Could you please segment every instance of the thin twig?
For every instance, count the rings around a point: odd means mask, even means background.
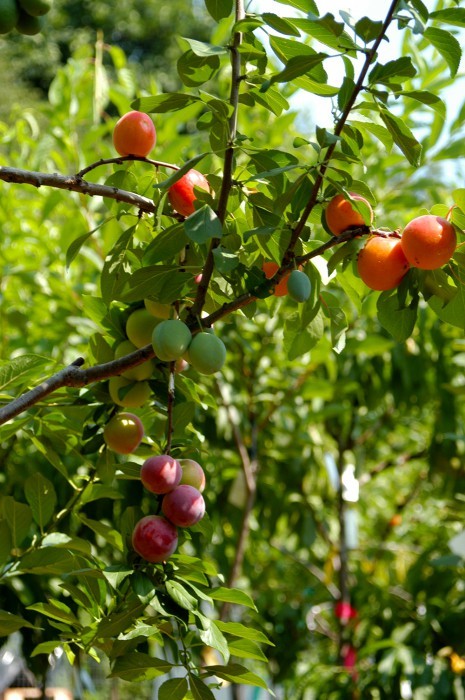
[[[11,183],[22,184],[29,184],[38,188],[42,186],[48,186],[60,189],[82,193],[91,196],[97,196],[104,197],[127,203],[136,207],[141,211],[153,214],[156,210],[156,206],[152,200],[140,195],[114,187],[88,182],[76,176],[67,176],[56,174],[50,174],[8,167],[0,167],[0,180]]]
[[[155,160],[140,156],[129,155],[127,156],[122,156],[105,159],[101,159],[87,166],[75,175],[76,178],[83,178],[85,174],[100,166],[108,164],[121,164],[126,161],[136,161],[143,162],[155,166],[156,168],[161,167],[174,170],[180,170],[179,166],[173,164]]]
[[[168,391],[167,412],[167,442],[165,452],[165,454],[169,455],[171,451],[173,434],[174,430],[173,415],[175,396],[175,369],[176,361],[171,361],[169,367]]]

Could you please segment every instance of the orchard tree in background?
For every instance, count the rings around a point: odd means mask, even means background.
[[[2,194],[1,426],[2,494],[0,503],[1,635],[21,630],[24,654],[45,685],[50,655],[61,647],[71,664],[104,663],[113,679],[143,683],[160,677],[159,698],[212,698],[222,681],[250,685],[286,697],[463,697],[465,664],[463,568],[465,295],[464,267],[465,189],[447,184],[452,163],[463,154],[462,105],[457,116],[445,113],[447,88],[456,91],[461,51],[457,34],[465,24],[465,9],[454,1],[427,8],[420,0],[393,0],[383,20],[321,13],[313,0],[279,0],[258,15],[238,1],[206,2],[212,36],[185,35],[177,65],[179,91],[139,94],[122,50],[97,40],[95,51],[82,46],[51,82],[47,104],[13,114],[2,125]],[[335,126],[300,134],[288,102],[298,90],[331,102]],[[384,61],[381,49],[397,34],[400,56]],[[327,68],[337,61],[343,75],[338,85],[329,84]]]

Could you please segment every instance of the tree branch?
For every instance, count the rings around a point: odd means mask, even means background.
[[[180,170],[179,166],[172,164],[147,158],[148,157],[129,155],[131,156],[122,156],[105,159],[101,159],[91,164],[80,171],[74,176],[77,178],[81,178],[86,174],[96,168],[108,164],[121,164],[126,161],[138,161],[147,163],[156,167],[156,168],[161,167],[174,170]]]
[[[351,95],[338,121],[334,130],[334,135],[338,137],[341,133],[358,96],[363,88],[364,81],[370,66],[393,18],[399,0],[393,0],[385,18],[383,25],[377,38],[370,49],[367,51],[364,63],[361,69],[357,82],[354,87]],[[283,264],[289,263],[293,256],[293,252],[296,244],[313,209],[317,202],[319,192],[331,159],[336,148],[337,140],[330,144],[326,152],[324,162],[322,162],[317,175],[305,209],[297,225],[293,231],[289,244],[283,256]]]
[[[234,145],[237,133],[238,110],[241,75],[241,57],[238,49],[242,41],[242,32],[235,32],[230,50],[231,54],[231,67],[232,71],[230,97],[229,102],[233,109],[229,122],[229,133],[228,144],[225,153],[222,184],[218,202],[217,215],[221,223],[224,223],[227,213],[227,206],[232,183],[232,177],[234,161]],[[198,286],[196,297],[190,312],[189,318],[199,317],[204,306],[209,284],[214,270],[214,251],[219,244],[219,239],[215,238],[211,240],[209,250],[203,267],[201,280]],[[235,7],[235,21],[237,22],[245,17],[244,0],[236,0]]]
[[[81,368],[84,363],[84,358],[77,358],[72,364],[56,373],[39,385],[30,390],[0,409],[0,425],[15,417],[58,389],[65,387],[73,387],[80,388],[94,382],[106,379],[113,376],[122,374],[126,370],[141,364],[155,356],[152,346],[148,345],[122,358],[91,367],[85,370]]]
[[[10,183],[23,184],[29,184],[38,188],[42,186],[48,186],[60,189],[82,193],[87,195],[104,197],[127,203],[136,207],[141,211],[153,214],[156,210],[156,206],[152,200],[134,193],[114,187],[88,182],[82,179],[78,176],[65,176],[54,173],[50,174],[7,167],[0,167],[0,180]]]

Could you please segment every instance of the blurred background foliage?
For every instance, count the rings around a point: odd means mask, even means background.
[[[368,294],[357,304],[351,289],[361,284],[347,268],[328,281],[326,292],[335,307],[343,308],[348,320],[346,349],[336,354],[327,335],[303,358],[288,360],[284,327],[296,308],[291,300],[271,298],[258,302],[247,315],[237,314],[216,325],[228,349],[228,363],[220,378],[201,379],[217,408],[197,409],[191,428],[176,437],[205,466],[208,482],[206,496],[213,535],[211,542],[192,543],[228,577],[237,555],[246,509],[250,508],[248,540],[236,585],[252,593],[264,628],[275,646],[268,649],[270,681],[281,698],[463,698],[465,690],[463,675],[465,608],[464,559],[451,553],[449,539],[463,530],[465,490],[464,389],[465,341],[461,329],[443,325],[424,304],[413,336],[397,344],[376,320],[376,294]],[[9,80],[2,105],[0,164],[51,172],[74,173],[89,162],[114,155],[110,137],[116,114],[128,110],[133,99],[145,91],[159,92],[179,85],[173,66],[180,52],[174,33],[208,40],[211,28],[199,5],[177,0],[163,5],[134,1],[123,6],[102,2],[68,2],[53,8],[49,33],[32,40],[19,37],[0,41],[0,67]],[[43,374],[81,354],[89,358],[89,338],[100,329],[88,314],[89,299],[99,294],[98,279],[107,253],[125,228],[136,222],[136,212],[76,194],[1,183],[0,228],[2,232],[0,332],[1,357],[5,360],[33,352],[44,357]],[[22,483],[40,469],[54,484],[61,504],[71,495],[38,446],[62,439],[62,456],[71,474],[81,460],[74,448],[82,439],[84,425],[94,422],[96,403],[108,400],[105,385],[82,391],[80,403],[65,389],[38,408],[34,422],[40,441],[31,442],[30,417],[1,430],[1,493],[21,499]],[[426,166],[417,174],[397,152],[383,152],[367,133],[359,174],[378,198],[377,225],[401,226],[423,206],[448,201],[448,177],[427,154],[435,147],[425,135]],[[179,163],[208,148],[208,133],[198,129],[196,108],[156,117],[158,159]],[[295,113],[272,118],[257,105],[242,110],[239,130],[254,137],[254,147],[281,147],[304,161],[308,153],[293,147]],[[342,502],[338,480],[351,464],[360,486],[359,501]],[[1,607],[47,598],[48,580],[40,592],[24,577],[21,590]],[[342,625],[334,610],[343,586],[357,615]],[[107,501],[88,508],[88,515],[109,521],[120,516],[119,505]],[[141,412],[153,441],[162,440],[164,417]],[[128,176],[141,194],[148,175],[147,165],[135,164]],[[253,466],[257,492],[248,494],[243,474],[244,449]],[[65,255],[72,240],[94,231],[69,267]],[[119,482],[128,505],[144,497],[132,482]],[[341,517],[353,541],[341,562],[340,547]],[[203,162],[212,173],[219,163],[213,155]],[[220,74],[215,87],[221,95],[228,81]],[[356,648],[357,664],[340,664]],[[150,230],[140,228],[140,245],[149,241]],[[318,210],[312,222],[324,239]],[[26,387],[31,377],[26,373],[15,389]],[[404,117],[414,123],[422,109]],[[74,522],[75,533],[84,536],[81,523]],[[111,561],[115,551],[107,545],[105,556]],[[37,641],[26,636],[26,652]]]

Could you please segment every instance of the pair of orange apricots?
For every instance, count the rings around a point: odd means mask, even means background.
[[[454,226],[445,218],[433,215],[419,216],[408,223],[402,234],[394,233],[371,232],[362,215],[352,205],[353,201],[363,203],[370,215],[370,226],[373,220],[373,212],[367,200],[360,195],[351,193],[350,200],[339,194],[332,198],[326,207],[325,216],[327,226],[333,235],[338,236],[351,230],[361,229],[361,233],[371,233],[358,256],[357,265],[358,274],[367,286],[376,291],[386,291],[397,287],[411,267],[427,270],[438,269],[447,263],[455,252],[457,241]],[[146,157],[156,144],[156,131],[151,118],[145,113],[133,111],[124,115],[115,126],[112,138],[116,149],[121,156],[132,155]],[[172,208],[186,218],[195,211],[195,187],[210,191],[207,179],[198,171],[191,169],[168,189],[168,197]],[[274,294],[279,297],[288,294],[289,277],[295,272],[284,277],[275,287]],[[262,264],[266,278],[271,279],[279,268],[279,264],[269,261]],[[309,298],[306,290],[304,297]],[[298,280],[299,286],[303,280]],[[301,301],[306,299],[296,298]]]

